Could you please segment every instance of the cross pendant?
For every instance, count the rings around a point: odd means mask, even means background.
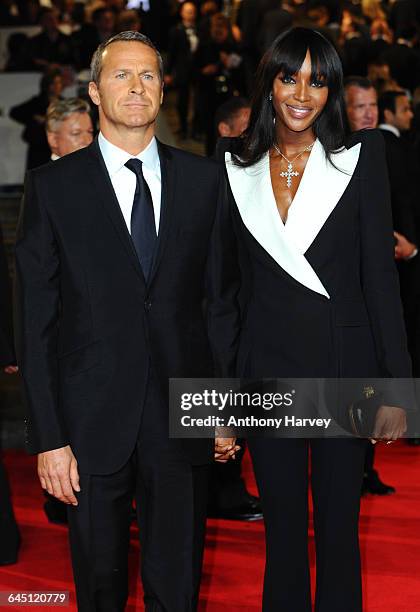
[[[293,167],[291,163],[289,163],[287,172],[281,172],[279,176],[287,178],[287,187],[290,188],[292,183],[292,177],[295,176],[299,176],[299,172],[297,171],[293,171]]]

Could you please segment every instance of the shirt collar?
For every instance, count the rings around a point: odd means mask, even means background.
[[[136,156],[131,155],[127,152],[108,141],[100,131],[98,138],[98,142],[106,167],[111,177],[118,172],[125,164],[128,160],[134,157],[141,160],[145,167],[156,174],[159,174],[160,170],[160,162],[156,137],[153,137],[148,146]]]
[[[51,155],[51,159],[52,161],[56,161],[56,160],[60,159],[60,156],[56,155],[58,154],[52,153]]]
[[[399,138],[401,134],[400,133],[399,129],[392,125],[384,123],[383,123],[378,126],[380,128],[378,129],[386,130],[394,134],[395,136]]]

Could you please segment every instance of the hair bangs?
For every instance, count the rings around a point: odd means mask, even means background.
[[[295,51],[288,47],[286,47],[282,53],[276,58],[278,62],[274,62],[271,68],[272,76],[271,74],[273,80],[279,74],[292,77],[299,72],[305,59],[307,50],[301,46],[295,50]]]
[[[313,81],[318,80],[323,80],[328,88],[336,91],[343,87],[342,71],[339,58],[335,58],[331,53],[331,49],[326,41],[319,37],[320,38],[314,38],[309,42],[307,50],[309,51],[311,62],[311,78]]]
[[[271,63],[274,70],[273,79],[280,73],[286,76],[295,76],[300,70],[307,54],[309,52],[311,63],[311,79],[315,81],[319,79],[325,82],[326,85],[335,89],[341,85],[341,68],[334,59],[331,54],[331,45],[325,38],[316,31],[302,28],[296,28],[291,30],[285,35],[281,35],[280,40],[274,41],[278,43],[272,60],[278,60]]]

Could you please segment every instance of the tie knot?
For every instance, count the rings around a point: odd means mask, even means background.
[[[138,176],[142,177],[142,162],[140,159],[136,158],[130,158],[125,164],[126,167],[133,172]]]

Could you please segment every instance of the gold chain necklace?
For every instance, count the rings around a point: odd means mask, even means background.
[[[299,153],[291,160],[290,160],[284,155],[276,144],[273,145],[275,149],[288,164],[288,168],[286,172],[281,172],[279,176],[286,178],[287,187],[290,189],[292,184],[292,177],[296,177],[301,174],[293,169],[293,163],[302,155],[306,152],[311,150],[315,143],[315,141],[309,145]]]

